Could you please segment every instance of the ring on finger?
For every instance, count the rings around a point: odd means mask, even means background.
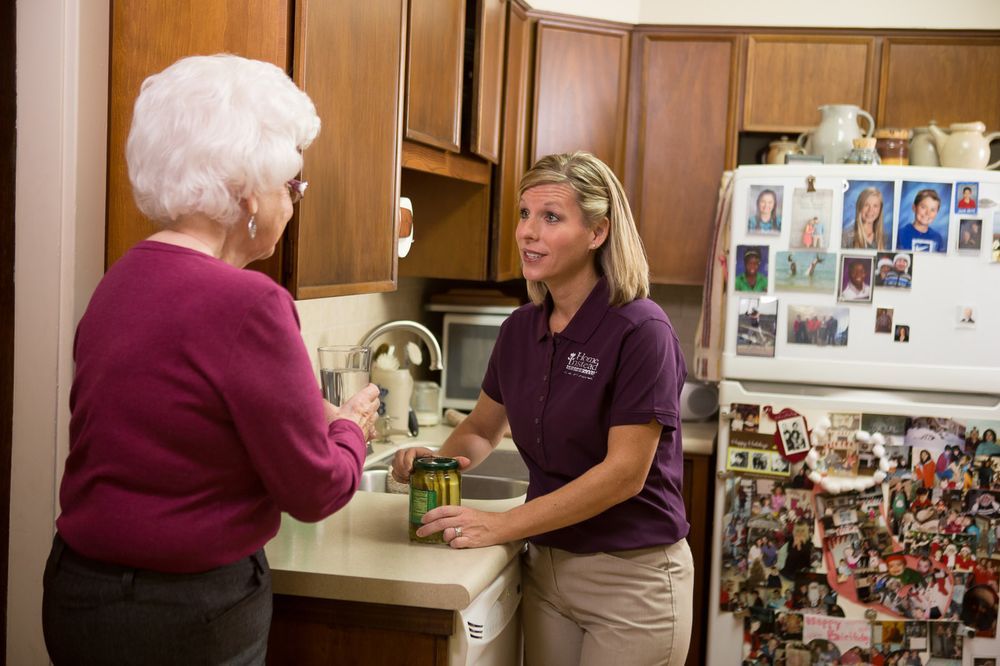
[[[462,527],[457,525],[454,529],[455,533],[455,538],[458,538],[462,536]]]

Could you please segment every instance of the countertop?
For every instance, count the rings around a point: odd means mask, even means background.
[[[401,494],[358,492],[347,506],[332,516],[317,523],[303,523],[283,514],[279,533],[266,547],[275,593],[321,598],[451,610],[464,610],[521,549],[523,542],[485,548],[456,550],[443,545],[416,544],[409,542],[407,524],[408,496]],[[409,446],[438,447],[452,431],[451,426],[422,427],[418,438],[395,437],[391,443],[375,443],[366,465],[385,461],[397,448]],[[682,424],[683,446],[686,454],[711,455],[717,425],[709,422]],[[523,502],[524,496],[509,500],[464,500],[463,505],[489,511],[504,511]],[[498,447],[504,449],[515,447],[508,437]]]

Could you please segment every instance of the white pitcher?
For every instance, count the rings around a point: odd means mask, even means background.
[[[800,135],[798,141],[811,155],[822,155],[826,164],[842,163],[853,147],[853,139],[870,136],[874,128],[874,121],[871,115],[857,106],[848,104],[832,104],[820,106],[821,122],[816,128]],[[863,133],[856,120],[859,116],[867,120],[868,128]]]

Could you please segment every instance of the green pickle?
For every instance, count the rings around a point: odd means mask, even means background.
[[[422,525],[421,519],[425,513],[441,505],[461,505],[461,477],[457,459],[442,457],[425,457],[416,459],[410,477],[409,506],[409,539],[419,543],[444,544],[443,531],[424,537],[417,537],[416,530]]]

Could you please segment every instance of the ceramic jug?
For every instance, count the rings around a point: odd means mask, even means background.
[[[803,146],[809,154],[823,156],[825,164],[842,163],[853,147],[853,139],[870,136],[875,124],[871,115],[857,106],[848,104],[820,105],[821,121],[816,128],[800,135],[797,144]],[[857,123],[858,117],[866,118],[868,127],[863,133]]]
[[[942,166],[975,169],[994,169],[1000,165],[1000,160],[988,165],[990,154],[990,143],[1000,138],[1000,131],[985,135],[985,124],[979,121],[966,123],[951,124],[949,134],[932,125],[928,127],[938,151]]]
[[[792,154],[805,154],[805,149],[796,142],[791,140],[786,136],[782,136],[781,139],[770,142],[768,151],[765,158],[765,164],[785,164],[785,155]]]
[[[910,165],[921,166],[940,166],[940,162],[936,146],[933,137],[930,132],[929,127],[918,127],[913,129],[913,136],[910,142],[909,149],[909,153]],[[930,121],[929,125],[936,126],[935,121]]]

